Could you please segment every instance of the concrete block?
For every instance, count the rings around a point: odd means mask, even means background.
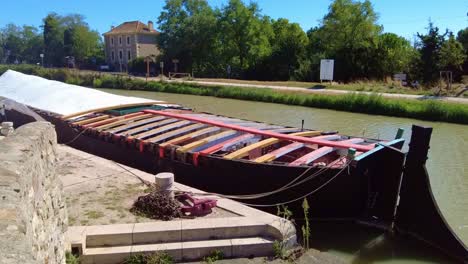
[[[231,240],[227,239],[223,240],[212,240],[202,241],[182,242],[182,256],[184,261],[191,260],[199,260],[211,254],[214,250],[219,250],[223,252],[225,258],[230,258],[233,256],[232,251],[232,247]]]
[[[82,257],[81,264],[113,264],[122,263],[126,258],[130,256],[132,248],[132,246],[120,246],[116,247],[92,248],[87,248],[84,255]]]
[[[232,246],[232,251],[233,257],[258,257],[271,256],[274,254],[273,249],[273,245],[274,241],[259,237],[253,238],[245,238],[233,239],[231,240]]]
[[[175,258],[173,259],[177,261],[182,259],[182,243],[180,242],[176,242],[174,243],[152,244],[138,245],[134,245],[132,248],[132,254],[136,254],[140,253],[147,254],[158,252],[164,252]]]
[[[86,231],[86,245],[88,248],[92,247],[115,246],[132,245],[133,241],[133,232],[134,224],[117,224],[115,225],[107,225],[93,226],[89,226]]]
[[[226,239],[257,236],[264,234],[267,229],[266,225],[244,217],[231,217],[227,218],[217,218],[198,220],[188,220],[182,222],[182,241],[208,240],[219,239]]]
[[[149,244],[164,243],[177,242],[181,242],[181,238],[182,234],[181,232],[182,224],[182,220],[177,220],[173,221],[161,222],[141,223],[134,224],[133,235],[133,244],[142,244],[144,243]]]

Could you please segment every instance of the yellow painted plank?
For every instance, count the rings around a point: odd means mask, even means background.
[[[264,155],[254,160],[254,162],[261,163],[269,162],[275,159],[276,157],[275,155],[267,154],[265,155]]]
[[[105,119],[109,118],[109,115],[102,115],[97,117],[86,119],[79,121],[71,123],[74,125],[84,125],[99,121],[105,120]]]
[[[235,134],[238,132],[233,130],[229,130],[227,131],[221,132],[203,139],[190,143],[181,147],[176,150],[179,152],[186,152],[203,145],[208,143],[212,141],[217,139]]]
[[[83,111],[67,115],[62,116],[62,118],[66,120],[79,116],[95,112],[99,112],[116,109],[132,107],[145,106],[150,106],[156,104],[163,104],[167,102],[161,101],[149,101],[151,102],[140,103],[124,104],[111,106],[98,108]]]
[[[230,159],[228,160],[234,159],[241,158],[248,155],[249,152],[255,149],[260,148],[264,148],[274,144],[278,143],[280,140],[276,138],[269,138],[264,140],[263,140],[247,146],[231,153],[224,156],[225,159]],[[290,135],[299,136],[316,136],[321,134],[321,131],[302,131],[304,132],[299,132],[290,134]]]
[[[123,118],[119,120],[114,121],[114,122],[102,125],[95,128],[96,130],[100,131],[117,126],[121,124],[129,123],[129,122],[143,119],[154,115],[150,114],[142,114],[144,115],[140,115],[129,118]]]
[[[176,144],[179,142],[183,142],[194,137],[196,137],[203,134],[213,132],[220,129],[217,127],[210,127],[203,129],[180,137],[175,138],[159,145],[162,147],[164,147],[172,144]]]

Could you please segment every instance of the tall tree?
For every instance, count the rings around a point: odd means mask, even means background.
[[[281,80],[289,80],[293,78],[295,70],[297,70],[300,64],[300,61],[304,59],[307,45],[309,40],[306,34],[297,23],[291,23],[286,19],[278,19],[272,23],[273,36],[270,42],[272,46],[272,53],[269,61],[273,68],[271,78]]]
[[[336,60],[335,65],[336,75],[338,79],[347,80],[371,77],[367,74],[372,71],[373,67],[369,62],[372,62],[373,52],[377,46],[378,42],[378,37],[382,30],[382,26],[377,24],[378,17],[374,10],[370,1],[366,0],[362,2],[350,0],[336,0],[330,5],[328,13],[322,20],[320,28],[317,31],[317,35],[323,45],[321,47],[325,56]]]
[[[257,61],[266,56],[270,55],[271,49],[268,37],[268,33],[264,31],[262,26],[267,25],[260,14],[260,11],[256,3],[251,3],[247,6],[240,0],[230,0],[227,5],[223,6],[219,13],[220,32],[222,32],[220,39],[221,44],[223,47],[223,52],[227,60],[227,63],[235,65],[243,71],[247,69]]]
[[[448,39],[442,45],[440,51],[440,68],[444,70],[459,71],[463,69],[461,67],[467,57],[464,50],[462,43],[456,40],[453,34],[450,34]]]
[[[208,4],[206,0],[167,0],[165,5],[158,19],[158,23],[162,33],[158,37],[158,44],[167,60],[178,59],[183,70],[188,71],[194,70],[201,71],[214,60],[213,55],[215,50],[217,29],[216,31],[216,17],[214,11]]]
[[[34,63],[39,61],[39,55],[42,51],[43,46],[42,37],[37,28],[25,25],[21,27],[13,24],[9,24],[0,30],[1,39],[0,49],[2,54],[4,54],[3,58],[0,58],[0,62],[7,63],[12,63],[16,62],[21,63]]]
[[[410,64],[414,59],[415,56],[417,56],[416,51],[408,40],[393,33],[385,33],[379,36],[378,47],[376,50],[375,60],[379,60],[375,63],[377,68],[377,73],[382,77],[387,77],[393,74],[401,72],[408,72],[409,70]]]
[[[468,26],[467,28],[460,30],[457,35],[457,39],[463,46],[466,52],[468,53]]]
[[[440,58],[440,50],[445,40],[445,36],[449,33],[447,31],[443,34],[439,33],[439,27],[434,26],[432,22],[429,22],[428,30],[428,34],[423,34],[417,33],[417,36],[419,39],[416,45],[419,50],[421,58],[419,68],[420,66],[421,76],[425,83],[430,83],[436,81],[439,77],[440,65],[441,67]]]
[[[60,17],[55,13],[51,13],[44,18],[43,32],[44,38],[45,64],[52,66],[62,66],[64,61],[63,44],[64,39],[63,36],[64,31],[60,23]]]
[[[88,26],[82,25],[76,25],[70,29],[71,33],[71,53],[74,57],[78,65],[91,64],[91,60],[95,59],[101,56],[103,45],[99,33],[96,31],[90,30]]]
[[[460,30],[457,35],[457,40],[463,45],[465,52],[466,57],[465,61],[463,65],[463,70],[465,74],[468,74],[468,26],[467,28]]]

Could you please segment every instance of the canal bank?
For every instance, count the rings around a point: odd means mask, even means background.
[[[181,104],[199,111],[203,111],[241,118],[284,125],[299,126],[304,118],[306,128],[325,128],[347,134],[379,138],[392,138],[396,129],[402,126],[406,131],[404,138],[409,141],[409,133],[411,124],[415,123],[434,127],[434,131],[428,163],[428,169],[436,199],[449,223],[466,244],[468,240],[468,216],[465,209],[468,205],[468,165],[465,161],[465,155],[468,145],[468,137],[467,126],[435,122],[426,122],[408,119],[366,115],[303,107],[287,106],[283,105],[206,97],[135,91],[115,90],[104,90],[113,93],[158,99]],[[418,248],[419,244],[410,242],[405,246],[404,240],[384,239],[377,239],[380,235],[366,229],[357,228],[353,229],[344,228],[340,225],[330,228],[327,223],[323,229],[317,224],[316,237],[317,243],[321,243],[324,249],[342,256],[355,263],[366,263],[370,258],[374,261],[386,261],[390,260],[394,263],[441,263],[450,261],[434,255],[427,255],[431,250],[424,247]],[[370,247],[368,243],[379,246]]]
[[[298,90],[270,88],[226,86],[221,85],[151,81],[147,82],[139,78],[120,75],[113,75],[106,73],[79,71],[63,69],[47,69],[26,65],[12,67],[17,71],[42,77],[50,80],[54,80],[77,85],[98,88],[106,88],[160,92],[209,96],[263,102],[338,110],[340,111],[366,113],[366,114],[404,117],[435,121],[468,124],[468,104],[443,102],[437,98],[425,97],[409,99],[401,99],[394,96],[390,99],[381,94],[355,92],[342,94],[324,92],[299,88]],[[6,72],[9,67],[0,67],[0,73]]]

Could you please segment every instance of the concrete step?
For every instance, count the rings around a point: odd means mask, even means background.
[[[122,263],[126,258],[132,254],[136,254],[141,253],[145,254],[157,252],[165,252],[172,256],[175,261],[184,261],[199,260],[208,255],[215,250],[219,250],[223,252],[225,258],[238,257],[261,257],[273,255],[273,246],[274,240],[260,237],[251,237],[247,238],[225,239],[199,241],[177,242],[170,243],[150,244],[127,246],[101,247],[93,248],[86,248],[81,258],[81,264],[111,264]]]
[[[275,234],[270,234],[271,228],[267,224],[243,217],[235,217],[233,218],[220,218],[204,219],[203,221],[195,220],[184,220],[163,222],[127,224],[95,226],[88,227],[86,231],[86,248],[126,246],[134,245],[183,242],[226,239],[252,237],[275,237]]]

